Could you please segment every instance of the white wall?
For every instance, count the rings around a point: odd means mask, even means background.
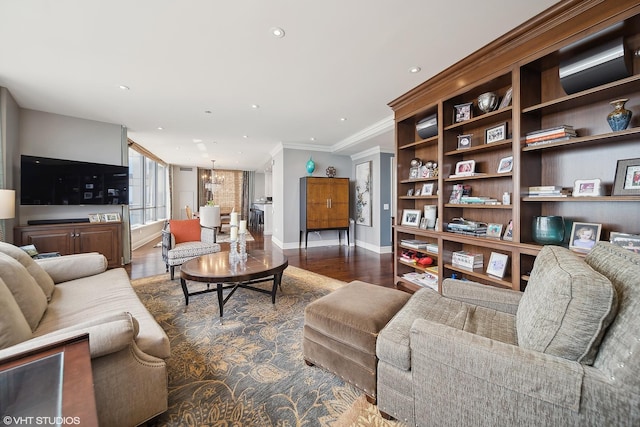
[[[183,166],[173,165],[173,188],[172,190],[173,204],[171,208],[171,219],[186,219],[185,205],[190,205],[194,212],[200,210],[197,204],[198,176],[197,167],[193,166]]]

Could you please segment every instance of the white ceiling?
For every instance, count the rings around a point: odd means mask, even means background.
[[[387,103],[555,3],[555,0],[460,0],[456,2],[425,0],[224,0],[0,0],[0,85],[8,88],[20,107],[127,126],[129,137],[171,164],[210,167],[213,158],[218,169],[261,170],[269,161],[271,152],[279,146],[315,149],[349,155],[377,146],[393,151],[392,112]],[[283,27],[287,36],[278,39],[269,33],[272,27]],[[415,65],[423,70],[415,75],[407,71]]]

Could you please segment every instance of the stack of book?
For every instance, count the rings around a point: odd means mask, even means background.
[[[487,227],[487,223],[479,223],[471,221],[466,221],[463,223],[459,223],[451,222],[447,224],[447,231],[462,234],[477,236],[486,236]]]
[[[434,243],[428,243],[426,247],[427,252],[429,252],[437,254],[438,252],[438,245]]]
[[[571,190],[565,189],[560,186],[530,186],[528,196],[531,197],[567,197],[571,194]]]
[[[573,127],[569,125],[564,125],[555,127],[527,133],[525,137],[525,142],[527,146],[532,146],[545,144],[565,140],[576,137],[577,135]]]
[[[421,240],[415,239],[403,239],[402,238],[401,243],[403,246],[415,249],[427,249],[428,243],[429,242]]]
[[[417,285],[424,287],[428,287],[433,289],[437,291],[438,285],[438,275],[427,271],[424,272],[413,272],[404,274],[403,278]]]
[[[460,200],[460,204],[490,204],[490,205],[499,203],[497,199],[483,196],[462,196]]]
[[[452,265],[458,267],[470,269],[481,268],[483,267],[483,255],[481,254],[472,253],[467,251],[458,251],[452,253]]]

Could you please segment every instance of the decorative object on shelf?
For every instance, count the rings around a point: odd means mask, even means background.
[[[498,104],[498,95],[493,92],[487,92],[482,94],[478,97],[477,102],[478,107],[482,112],[487,113],[493,111],[497,108]]]
[[[356,193],[355,202],[356,224],[366,226],[371,226],[372,216],[370,187],[371,179],[371,162],[367,161],[356,165],[356,178],[355,189]]]
[[[101,222],[101,215],[96,213],[91,213],[93,214],[88,214],[89,222],[92,223],[96,223]]]
[[[497,171],[497,173],[505,173],[512,172],[513,166],[513,156],[507,156],[509,157],[502,158],[499,163]]]
[[[419,178],[420,172],[420,170],[422,166],[422,161],[418,158],[413,158],[410,162],[409,178],[412,179]]]
[[[640,254],[640,235],[636,235],[632,234],[616,232],[610,232],[610,241],[611,243],[638,254]]]
[[[509,192],[504,192],[502,196],[502,204],[505,205],[510,205],[511,203],[511,197]]]
[[[415,189],[411,188],[407,190],[407,196],[411,197],[412,196],[414,195],[414,190]]]
[[[416,125],[416,129],[418,134],[422,139],[426,139],[432,137],[436,135],[438,131],[437,126],[437,117],[435,113],[433,115],[426,117],[419,121]]]
[[[452,189],[452,190],[449,201],[450,204],[459,204],[461,200],[463,193],[463,185],[461,184],[455,184]]]
[[[433,161],[430,160],[420,167],[420,176],[423,178],[434,178],[438,176],[438,166],[437,162]]]
[[[306,164],[306,170],[309,176],[311,176],[313,173],[315,169],[315,163],[312,159],[312,157],[310,157],[310,158]]]
[[[421,194],[421,189],[419,188],[417,189],[415,189],[414,195],[416,196],[420,196]]]
[[[615,109],[607,115],[607,121],[613,132],[618,131],[625,130],[628,126],[631,120],[632,114],[630,110],[625,109],[625,105],[628,99],[620,99],[609,102]]]
[[[501,141],[507,139],[507,122],[503,122],[503,123],[485,130],[485,143],[491,143]]]
[[[506,228],[503,236],[502,239],[506,241],[513,241],[513,220],[510,220]]]
[[[602,195],[602,188],[600,179],[588,179],[584,180],[576,180],[574,183],[574,188],[572,193],[573,197],[593,197]]]
[[[506,92],[504,97],[503,97],[501,102],[498,108],[500,109],[505,108],[509,106],[511,102],[513,89],[514,88],[510,87],[509,88]]]
[[[505,254],[494,252],[492,252],[488,263],[486,272],[490,275],[500,277],[498,278],[503,278],[505,273],[508,262],[509,257]]]
[[[437,212],[437,206],[435,205],[425,205],[424,208],[424,217],[426,220],[426,228],[433,228],[435,227]]]
[[[533,223],[532,236],[534,241],[539,244],[546,245],[562,245],[565,235],[565,224],[563,216],[535,216],[533,219]]]
[[[493,223],[489,223],[487,227],[486,236],[489,237],[496,238],[500,239],[502,234],[503,224]]]
[[[418,158],[413,158],[410,162],[410,166],[413,167],[418,167],[422,166],[422,161]]]
[[[454,122],[457,123],[465,121],[471,119],[473,116],[473,103],[469,102],[469,103],[460,104],[454,106],[455,111],[454,118]]]
[[[120,213],[115,212],[113,213],[105,213],[101,214],[101,222],[117,222],[121,221]]]
[[[406,226],[413,226],[418,227],[419,225],[421,215],[421,211],[416,209],[404,209],[402,219],[401,225]]]
[[[424,183],[422,187],[421,194],[423,196],[429,196],[433,195],[433,188],[434,184],[432,183]]]
[[[458,140],[458,149],[467,149],[471,147],[472,135],[473,134],[466,134],[464,135],[459,135],[457,136]]]
[[[472,176],[475,172],[475,160],[467,160],[463,161],[457,162],[454,176]]]
[[[329,166],[328,168],[327,166],[326,173],[327,177],[332,178],[334,178],[335,177],[337,172],[335,167],[331,166]]]
[[[635,195],[640,195],[640,158],[630,159],[618,160],[617,165],[613,190],[612,195],[616,196]]]
[[[579,252],[588,252],[593,248],[600,237],[602,224],[575,222],[573,224],[569,241],[569,248]]]

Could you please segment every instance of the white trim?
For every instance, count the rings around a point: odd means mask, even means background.
[[[332,147],[333,151],[337,151],[342,150],[377,136],[394,129],[395,125],[395,121],[393,115],[391,115],[352,135],[333,145]]]

